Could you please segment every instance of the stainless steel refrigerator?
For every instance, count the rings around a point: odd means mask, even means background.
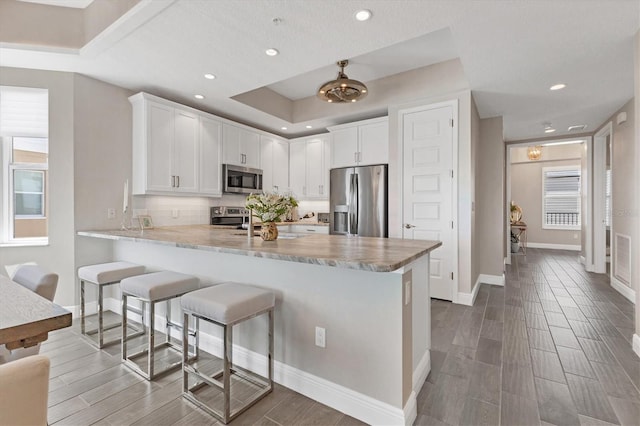
[[[388,237],[388,176],[387,165],[375,165],[371,166],[352,167],[335,169],[330,170],[330,234],[353,235],[372,237]]]

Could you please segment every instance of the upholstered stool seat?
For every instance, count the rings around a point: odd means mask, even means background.
[[[103,289],[107,286],[119,283],[123,279],[133,276],[139,275],[145,273],[145,267],[142,265],[121,261],[107,263],[97,264],[80,267],[78,270],[78,276],[80,280],[81,292],[81,333],[92,344],[100,348],[119,342],[120,338],[114,339],[110,341],[104,341],[104,335],[105,331],[121,326],[121,322],[116,323],[105,326],[103,319]],[[85,283],[96,285],[98,290],[97,303],[98,327],[92,330],[86,330],[85,324],[86,313]],[[90,337],[96,334],[98,335],[97,342]],[[141,330],[137,330],[136,336],[142,334]]]
[[[166,373],[180,366],[182,361],[177,361],[157,371],[153,356],[158,348],[171,347],[177,350],[181,350],[180,345],[174,345],[170,339],[170,327],[182,328],[184,326],[171,321],[171,299],[179,297],[198,288],[199,284],[199,278],[193,276],[170,271],[159,271],[123,279],[120,283],[122,294],[122,331],[123,335],[122,344],[122,360],[124,364],[148,380],[152,380],[159,375]],[[129,297],[139,300],[143,306],[149,304],[149,320],[147,348],[137,353],[129,355],[127,344],[128,338],[127,333],[128,311],[133,309],[128,304]],[[165,319],[166,331],[166,340],[162,344],[155,346],[155,303],[166,301]],[[147,368],[145,372],[133,359],[147,355]],[[196,340],[194,358],[197,358],[197,335]],[[185,327],[185,334],[187,331],[188,323]],[[141,321],[144,323],[144,316]]]
[[[274,293],[268,290],[248,285],[235,283],[223,283],[184,294],[181,299],[185,327],[183,331],[183,396],[226,424],[235,418],[270,392],[273,388],[273,334],[275,297]],[[262,314],[268,314],[268,373],[266,378],[233,364],[232,359],[232,326]],[[194,316],[196,333],[201,319],[219,326],[223,328],[223,369],[210,376],[204,374],[194,367],[188,358],[189,336],[186,330],[190,316]],[[241,377],[256,385],[259,389],[255,394],[238,407],[231,408],[232,374]],[[222,390],[223,398],[221,410],[209,405],[199,398],[196,391],[205,385],[212,385]],[[201,383],[189,387],[189,375],[195,376]]]

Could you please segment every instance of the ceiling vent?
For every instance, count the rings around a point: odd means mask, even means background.
[[[581,131],[586,129],[587,125],[571,125],[573,126],[569,126],[567,130],[570,131]]]

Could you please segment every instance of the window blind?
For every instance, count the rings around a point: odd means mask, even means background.
[[[44,89],[4,86],[0,86],[0,136],[7,136],[48,137],[48,90]]]
[[[580,170],[575,168],[564,168],[562,169],[555,168],[551,169],[543,169],[543,193],[544,203],[543,207],[544,225],[552,227],[565,227],[574,228],[580,226]]]

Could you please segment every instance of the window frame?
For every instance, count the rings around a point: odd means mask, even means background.
[[[581,230],[582,222],[582,208],[581,204],[582,190],[582,178],[583,180],[582,171],[580,165],[569,165],[565,166],[542,167],[542,176],[541,211],[542,218],[541,219],[542,229],[549,230],[569,230],[573,231],[577,230]],[[546,219],[546,200],[548,197],[553,198],[553,196],[547,196],[545,187],[546,175],[548,171],[577,171],[579,176],[578,188],[575,197],[577,201],[578,225],[568,225],[562,224],[558,225],[554,224],[547,224]],[[572,195],[561,195],[564,197],[574,196]]]
[[[13,163],[13,146],[14,138],[19,138],[23,136],[15,136],[10,136],[0,137],[0,169],[2,172],[2,200],[0,203],[0,221],[2,224],[0,231],[0,246],[18,246],[49,245],[49,233],[44,237],[23,237],[15,238],[15,221],[16,217],[15,213],[14,186],[14,170],[31,170],[43,172],[43,191],[42,195],[43,207],[43,216],[23,216],[19,217],[20,220],[41,219],[48,219],[47,196],[48,163]],[[34,136],[27,136],[31,138]]]

